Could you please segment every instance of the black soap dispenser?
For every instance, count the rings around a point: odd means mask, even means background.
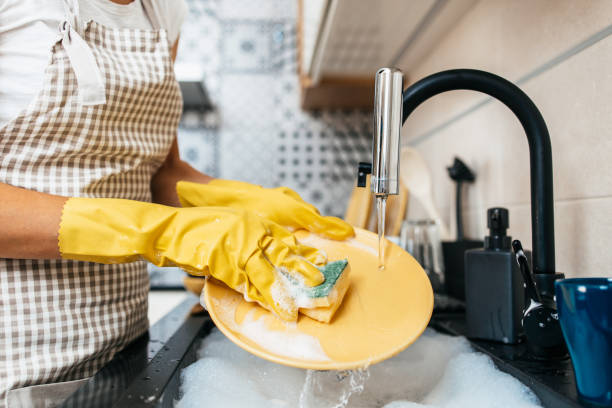
[[[484,248],[465,251],[465,282],[467,333],[468,337],[496,341],[511,344],[518,343],[522,334],[521,318],[524,305],[524,288],[520,270],[512,252],[511,243],[511,237],[506,235],[506,231],[509,226],[509,219],[508,210],[504,208],[492,208],[487,211],[487,224],[490,232],[484,241]]]

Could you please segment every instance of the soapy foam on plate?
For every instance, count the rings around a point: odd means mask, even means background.
[[[273,350],[276,355],[306,360],[319,361],[329,361],[329,357],[325,353],[318,339],[300,332],[297,329],[297,323],[278,320],[284,326],[285,330],[281,331],[268,329],[263,318],[256,319],[254,316],[255,310],[249,311],[241,322],[237,323],[234,318],[239,301],[237,297],[232,301],[220,301],[213,299],[215,309],[224,322],[230,322],[229,327],[233,332],[238,333],[251,340],[266,350]]]
[[[252,316],[252,310],[246,317],[244,322],[237,326],[237,331],[263,348],[269,350],[273,350],[276,354],[288,357],[306,360],[321,361],[329,361],[329,357],[326,355],[317,339],[309,335],[287,332],[275,331],[267,329],[263,319],[254,320]]]
[[[176,404],[176,408],[207,407],[248,407],[257,408],[280,407],[320,408],[343,407],[370,408],[457,407],[484,408],[507,407],[532,408],[540,406],[537,397],[527,387],[511,376],[498,370],[488,356],[472,351],[466,338],[446,336],[429,329],[410,347],[395,357],[360,371],[314,371],[288,367],[266,361],[237,347],[215,329],[203,341],[198,354],[199,360],[182,371],[181,399]]]

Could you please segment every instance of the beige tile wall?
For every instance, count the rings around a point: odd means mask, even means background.
[[[612,69],[612,15],[612,0],[581,2],[569,0],[546,0],[526,1],[480,0],[417,66],[400,66],[413,81],[440,70],[452,68],[475,68],[491,71],[518,83],[540,109],[548,125],[553,149],[555,208],[555,234],[557,269],[569,276],[612,276]],[[493,206],[504,206],[510,209],[511,234],[523,241],[524,246],[531,247],[528,147],[521,126],[508,109],[499,102],[491,101],[469,113],[465,111],[487,98],[462,90],[434,97],[415,111],[403,127],[403,143],[415,146],[428,161],[433,175],[435,200],[448,223],[451,219],[454,188],[445,169],[457,154],[477,173],[477,182],[466,191],[464,210],[467,233],[475,238],[484,236],[486,229],[486,209]],[[423,217],[422,209],[411,199],[408,217]]]

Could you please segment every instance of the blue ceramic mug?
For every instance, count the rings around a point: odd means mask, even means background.
[[[577,278],[560,280],[555,283],[556,299],[561,326],[570,354],[574,368],[578,393],[581,398],[588,402],[612,408],[612,278]]]

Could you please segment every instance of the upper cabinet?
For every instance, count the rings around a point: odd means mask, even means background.
[[[452,28],[455,23],[475,4],[475,0],[299,0],[298,32],[299,66],[303,108],[308,109],[343,107],[371,107],[373,99],[373,81],[375,73],[379,68],[389,66],[400,67],[409,75],[409,68],[426,55],[429,49]]]

